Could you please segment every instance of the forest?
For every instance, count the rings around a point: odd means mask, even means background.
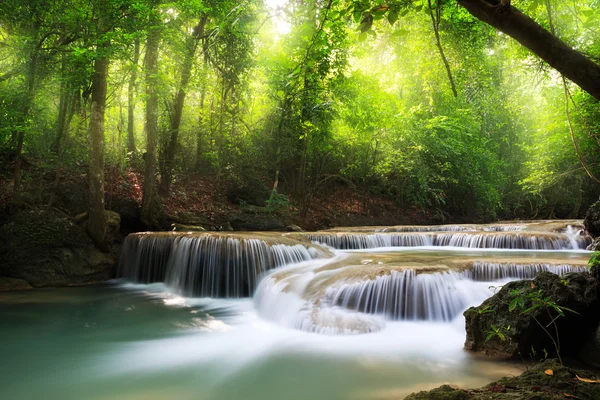
[[[349,210],[370,216],[388,208],[413,220],[462,222],[582,216],[599,195],[600,109],[598,105],[598,61],[600,54],[598,2],[519,1],[522,16],[581,59],[562,64],[535,47],[521,44],[518,28],[499,29],[467,5],[489,1],[397,0],[326,1],[106,0],[82,1],[4,0],[0,6],[0,158],[1,202],[38,201],[51,207],[68,183],[77,182],[89,193],[89,216],[100,231],[90,233],[100,243],[105,232],[103,211],[114,197],[134,199],[141,207],[143,224],[150,229],[169,226],[165,216],[186,208],[222,220],[232,203],[262,206],[290,214],[301,224],[339,196]],[[590,69],[587,80],[569,73]]]

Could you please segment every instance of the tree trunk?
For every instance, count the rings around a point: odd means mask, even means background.
[[[127,146],[128,152],[135,153],[136,151],[134,129],[134,124],[135,96],[137,76],[137,70],[140,54],[140,41],[136,38],[134,42],[134,55],[132,69],[128,86],[128,110],[127,133]]]
[[[92,85],[90,123],[90,134],[91,144],[89,166],[89,212],[88,231],[90,236],[99,248],[105,250],[106,222],[104,208],[104,119],[106,102],[107,86],[107,79],[109,63],[107,52],[109,45],[108,41],[103,41],[98,45],[99,58],[95,59]]]
[[[436,1],[435,16],[434,14],[434,10],[432,6],[431,0],[428,0],[428,4],[435,35],[437,47],[445,67],[454,97],[457,99],[458,95],[457,91],[450,66],[442,46],[440,37],[439,32],[439,26],[441,18],[440,0]]]
[[[201,167],[202,163],[202,137],[204,121],[204,112],[205,94],[206,90],[203,84],[201,91],[200,104],[200,108],[198,114],[198,124],[197,128],[198,130],[196,148],[196,170],[199,171]]]
[[[37,48],[33,49],[30,57],[26,79],[26,92],[21,112],[22,122],[16,131],[15,167],[14,168],[14,184],[13,191],[15,194],[19,192],[21,183],[21,175],[22,153],[25,129],[30,109],[35,96],[35,76],[37,64],[38,52]]]
[[[195,56],[199,41],[203,34],[205,25],[208,17],[204,14],[193,30],[193,34],[186,40],[185,56],[182,67],[179,87],[178,92],[174,100],[169,139],[164,155],[164,161],[162,164],[161,177],[160,194],[164,196],[168,195],[171,186],[175,155],[178,141],[178,137],[182,116],[187,86],[191,77],[191,73]]]
[[[158,57],[160,37],[160,31],[158,27],[159,21],[155,21],[148,33],[144,63],[145,71],[146,99],[146,122],[145,127],[147,138],[147,145],[145,157],[145,167],[143,193],[141,215],[142,222],[149,228],[155,228],[159,227],[158,219],[160,214],[160,204],[157,197],[156,184],[157,151],[158,129],[158,107],[159,99],[157,87],[158,61]]]
[[[596,64],[578,51],[572,48],[516,8],[507,4],[501,5],[500,0],[457,0],[459,4],[466,8],[469,13],[484,22],[512,37],[546,62],[595,98],[600,100],[600,65]]]

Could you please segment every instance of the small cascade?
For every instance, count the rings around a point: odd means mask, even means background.
[[[327,299],[332,305],[371,314],[383,314],[387,319],[398,320],[415,320],[450,321],[464,311],[466,307],[489,295],[491,291],[486,286],[478,285],[466,279],[462,273],[451,271],[429,274],[417,274],[412,268],[400,271],[393,271],[388,275],[378,276],[374,280],[370,280],[342,285],[336,288],[330,288],[327,292]]]
[[[246,297],[251,295],[256,287],[260,276],[267,270],[284,265],[303,261],[318,257],[318,251],[299,243],[295,244],[269,243],[262,239],[236,237],[224,235],[196,234],[189,235],[181,234],[145,234],[129,235],[125,241],[120,261],[119,276],[140,283],[164,282],[184,295],[206,297]]]
[[[356,249],[365,249],[387,247],[412,247],[435,246],[492,249],[556,250],[577,249],[585,249],[590,241],[590,237],[577,234],[567,234],[511,231],[493,231],[487,232],[477,231],[475,232],[454,232],[450,233],[424,232],[405,233],[401,232],[393,233],[332,233],[322,232],[302,234],[308,239],[314,242],[345,250]]]
[[[428,226],[396,226],[379,228],[375,228],[372,232],[464,232],[477,231],[476,227],[471,225],[450,225]]]
[[[574,266],[567,264],[560,264],[556,265],[539,263],[535,264],[521,264],[501,263],[475,262],[470,270],[463,272],[467,277],[475,281],[483,281],[487,282],[500,280],[513,279],[533,279],[539,272],[546,271],[559,275],[563,275],[572,272],[585,272],[586,268],[582,266]]]
[[[551,250],[574,249],[585,249],[586,245],[586,239],[582,237],[577,239],[570,239],[566,235],[545,233],[545,234],[514,232],[504,232],[502,233],[486,233],[468,234],[464,233],[448,234],[442,233],[437,235],[434,242],[435,246],[444,246],[474,248],[526,249],[533,250]]]
[[[533,279],[539,272],[546,271],[561,275],[571,272],[584,272],[586,267],[578,267],[565,264],[560,265],[542,264],[510,264],[474,262],[472,268],[462,272],[450,271],[431,273],[419,273],[414,269],[399,270],[367,280],[335,286],[328,288],[324,303],[333,306],[339,306],[344,308],[369,314],[383,314],[387,320],[413,320],[450,321],[463,312],[468,306],[473,305],[491,295],[488,284],[483,285],[476,283],[522,279]]]
[[[484,231],[491,232],[508,232],[521,231],[525,229],[527,225],[489,225],[487,226],[483,226],[482,230]]]
[[[433,245],[433,240],[434,236],[430,234],[395,234],[391,233],[385,234],[366,234],[356,233],[334,234],[327,234],[315,233],[313,234],[306,234],[305,237],[314,242],[332,247],[338,249],[365,249],[383,247],[416,247],[429,246]]]
[[[385,322],[379,317],[351,311],[347,309],[320,306],[309,300],[303,298],[307,287],[315,278],[315,274],[306,271],[300,274],[294,274],[280,278],[277,274],[269,276],[262,280],[258,287],[254,296],[254,301],[256,308],[261,316],[267,319],[289,328],[310,332],[329,335],[351,335],[377,332],[385,328]]]

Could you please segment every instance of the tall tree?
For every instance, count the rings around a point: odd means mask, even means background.
[[[142,204],[142,220],[147,227],[151,228],[158,227],[161,209],[156,186],[157,158],[158,126],[159,106],[158,69],[159,46],[161,38],[161,24],[159,12],[155,7],[151,12],[150,22],[147,34],[144,64],[145,73],[146,109],[145,115],[146,145],[144,181]]]
[[[104,205],[104,122],[106,103],[110,42],[106,34],[110,28],[110,24],[108,20],[108,1],[100,0],[98,4],[98,24],[96,44],[96,57],[94,61],[94,70],[92,79],[90,125],[90,135],[89,178],[89,208],[88,231],[95,244],[100,248],[105,248],[106,224]]]
[[[191,77],[193,65],[198,45],[204,34],[205,27],[208,20],[208,14],[203,14],[185,42],[184,57],[182,65],[177,93],[173,101],[172,108],[171,122],[168,142],[164,154],[163,162],[161,164],[161,177],[160,192],[163,196],[168,194],[171,186],[175,155],[177,146],[185,99],[187,88]]]
[[[137,80],[137,72],[140,53],[140,40],[136,37],[134,41],[134,51],[129,82],[128,85],[128,108],[127,131],[127,148],[129,152],[136,152],[135,137],[134,127],[135,123],[134,113],[135,109],[135,96]]]

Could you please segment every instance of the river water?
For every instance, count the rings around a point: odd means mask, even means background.
[[[287,259],[260,272],[252,297],[212,298],[195,295],[189,284],[132,283],[124,279],[100,286],[53,289],[0,293],[0,399],[251,399],[399,399],[412,392],[428,389],[447,383],[466,388],[481,386],[502,376],[520,374],[524,364],[491,361],[462,351],[465,335],[462,311],[471,305],[477,305],[513,277],[489,275],[477,280],[473,262],[488,263],[497,269],[510,266],[521,274],[525,265],[558,269],[581,268],[590,254],[580,249],[532,250],[385,247],[380,249],[340,250],[330,249],[327,257],[310,250],[314,259]],[[412,312],[391,311],[390,307],[367,306],[380,297],[386,301],[395,296],[410,299],[385,281],[408,270],[417,271],[412,275],[410,301],[417,304]],[[443,316],[421,302],[431,298],[457,305],[459,312],[451,310]],[[177,269],[185,261],[177,257]],[[438,288],[434,298],[430,287]],[[366,284],[371,292],[360,289]]]

